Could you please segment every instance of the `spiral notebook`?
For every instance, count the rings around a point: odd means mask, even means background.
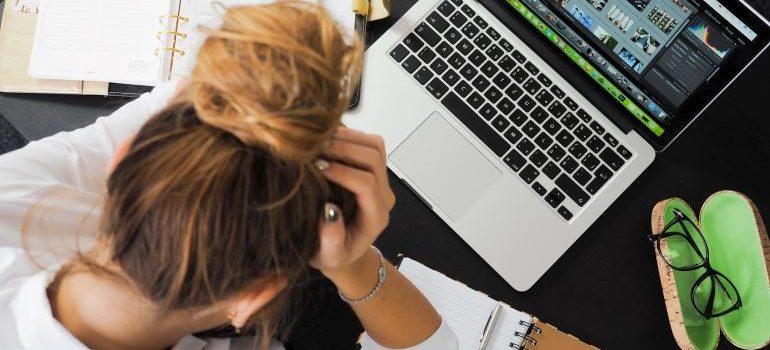
[[[457,336],[460,350],[478,350],[485,331],[490,332],[491,336],[485,350],[537,349],[542,350],[590,350],[595,348],[524,312],[519,311],[490,297],[423,265],[417,261],[403,257],[397,269],[412,282],[433,305]],[[499,305],[503,306],[496,322],[489,322],[494,310]]]
[[[268,0],[103,0],[96,1],[77,0],[40,0],[40,8],[28,72],[33,78],[78,81],[97,81],[152,86],[166,80],[189,75],[195,63],[197,51],[205,39],[205,34],[199,27],[216,27],[227,7],[238,5],[251,5],[272,2]],[[343,27],[354,29],[356,18],[349,1],[331,0],[307,0],[325,5]]]

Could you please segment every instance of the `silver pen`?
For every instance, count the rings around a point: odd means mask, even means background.
[[[497,305],[490,315],[485,326],[480,343],[478,350],[484,350],[489,342],[496,323],[502,309],[502,305],[498,304]]]

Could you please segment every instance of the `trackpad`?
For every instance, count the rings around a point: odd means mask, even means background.
[[[454,221],[459,221],[501,176],[500,171],[492,164],[450,124],[437,112],[433,112],[390,156],[391,161],[423,192],[427,194],[430,200],[438,205]]]

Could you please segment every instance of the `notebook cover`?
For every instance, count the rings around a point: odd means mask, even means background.
[[[542,322],[535,317],[529,335],[525,340],[524,345],[522,349],[535,350],[596,350],[597,348],[583,342],[577,338],[561,331],[552,325]]]

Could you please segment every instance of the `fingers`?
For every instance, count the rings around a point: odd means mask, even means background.
[[[390,208],[384,197],[376,176],[371,172],[353,167],[337,162],[329,162],[327,168],[321,172],[327,179],[345,188],[354,194],[358,205],[359,213],[355,219],[354,224],[365,231],[370,232],[376,231],[376,235],[383,230],[387,224]]]
[[[319,242],[320,247],[317,254],[310,262],[311,266],[318,269],[331,268],[335,268],[342,264],[344,264],[347,258],[346,239],[346,230],[341,210],[335,204],[329,203],[325,203],[324,211],[322,218],[319,222]]]
[[[376,149],[380,155],[382,161],[386,161],[387,157],[384,141],[381,136],[375,135],[367,134],[360,131],[343,127],[339,127],[333,138],[336,139],[346,141],[362,145],[371,148]]]

